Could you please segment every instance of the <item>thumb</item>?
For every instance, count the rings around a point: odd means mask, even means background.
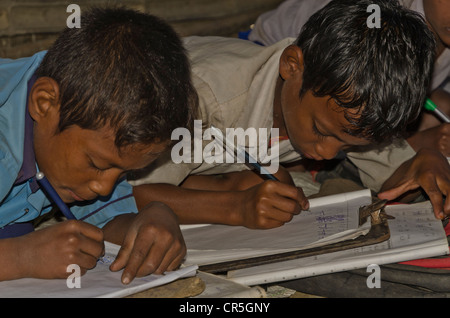
[[[391,201],[396,199],[407,192],[411,190],[415,190],[415,189],[419,188],[419,185],[407,182],[400,185],[384,191],[379,193],[378,196],[379,199]]]

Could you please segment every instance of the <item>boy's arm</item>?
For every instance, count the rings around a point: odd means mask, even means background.
[[[154,202],[141,209],[138,214],[132,213],[119,215],[105,225],[103,229],[105,240],[121,245],[121,248],[115,260],[109,268],[113,271],[124,269],[122,276],[122,282],[126,284],[130,283],[135,277],[139,277],[154,273],[157,274],[162,274],[166,271],[174,270],[179,267],[186,253],[186,248],[176,216],[166,205],[158,202]]]
[[[276,176],[283,182],[265,181],[253,171],[244,171],[216,176],[189,176],[181,187],[167,184],[147,184],[134,187],[134,193],[138,207],[156,200],[162,200],[173,209],[182,224],[209,223],[245,226],[251,228],[271,228],[280,226],[291,220],[293,216],[308,208],[308,202],[302,191],[293,185],[292,180],[285,170],[280,169]]]

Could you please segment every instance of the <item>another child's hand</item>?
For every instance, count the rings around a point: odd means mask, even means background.
[[[233,224],[243,226],[254,229],[267,229],[279,227],[291,221],[294,216],[299,214],[303,210],[309,209],[309,203],[301,188],[296,187],[289,172],[284,168],[280,166],[278,171],[274,176],[280,181],[267,181],[260,175],[254,171],[244,171],[228,174],[236,176],[234,184],[231,190],[240,191],[241,197],[240,202],[233,211],[236,213],[236,218]]]
[[[432,204],[435,216],[440,219],[444,218],[444,215],[450,215],[450,200],[446,200],[444,205],[444,196],[447,197],[450,195],[450,166],[446,158],[438,151],[430,149],[421,149],[414,157],[402,164],[384,184],[378,196],[381,199],[394,200],[407,193],[421,188],[426,192]]]
[[[291,185],[275,181],[266,181],[242,192],[243,194],[239,212],[239,217],[241,225],[251,228],[260,229],[266,229],[278,227],[292,220],[295,215],[298,215],[301,211],[309,208],[309,204],[301,188]]]
[[[102,230],[94,226],[84,222],[71,220],[56,224],[14,239],[20,245],[21,263],[17,266],[24,267],[22,277],[29,277],[49,279],[56,278],[67,278],[70,274],[67,270],[69,265],[74,264],[78,265],[82,276],[87,270],[95,267],[97,260],[104,252],[104,247],[103,234]]]
[[[429,148],[434,149],[442,153],[445,157],[450,157],[450,124],[440,124],[440,125],[433,127],[423,131],[416,132],[414,135],[407,139],[408,142],[411,146],[416,152],[423,148]]]
[[[110,269],[113,271],[124,269],[122,276],[122,281],[125,285],[129,283],[136,277],[140,277],[152,274],[162,274],[166,271],[171,271],[178,268],[186,254],[186,248],[182,234],[178,223],[177,218],[170,208],[163,204],[158,202],[153,202],[136,214],[134,219],[126,234],[124,241],[115,261],[111,264]]]

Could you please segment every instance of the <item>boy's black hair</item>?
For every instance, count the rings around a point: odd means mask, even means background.
[[[423,18],[418,14],[403,7],[395,0],[333,0],[329,4],[312,16],[303,28],[296,42],[303,52],[304,58],[304,68],[303,85],[300,97],[310,89],[315,96],[331,96],[338,105],[347,109],[362,110],[360,119],[346,111],[346,117],[352,125],[347,132],[354,135],[363,137],[375,142],[381,142],[401,135],[410,123],[416,120],[424,104],[432,72],[435,53],[435,42],[433,34],[428,28]],[[373,12],[367,6],[377,4],[381,10],[381,28],[369,28],[367,21]]]
[[[180,38],[166,22],[154,16],[123,8],[93,8],[81,16],[81,28],[65,29],[49,50],[37,71],[37,77],[51,77],[60,85],[60,112],[59,133],[73,124],[85,129],[97,129],[108,125],[116,131],[115,143],[118,148],[138,143],[147,144],[170,140],[173,129],[180,127],[191,127],[194,114],[197,104],[197,94],[191,82],[190,64]]]

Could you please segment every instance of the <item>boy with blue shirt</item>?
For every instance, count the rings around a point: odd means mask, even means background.
[[[127,172],[145,167],[157,158],[170,144],[170,133],[177,127],[188,127],[196,102],[196,94],[191,84],[189,64],[180,39],[170,27],[155,17],[124,9],[95,9],[83,16],[81,29],[66,29],[48,52],[41,52],[29,58],[14,60],[0,59],[0,250],[0,281],[24,277],[47,278],[67,278],[67,265],[78,264],[83,274],[94,266],[104,250],[104,239],[123,246],[111,267],[112,271],[123,269],[122,282],[129,283],[134,277],[176,269],[183,259],[186,250],[176,217],[170,209],[162,203],[154,202],[147,206],[138,214],[131,187],[124,179]],[[68,204],[77,220],[63,222],[34,232],[30,221],[52,210],[52,204],[37,183],[35,175],[40,171],[44,173],[63,201]]]

